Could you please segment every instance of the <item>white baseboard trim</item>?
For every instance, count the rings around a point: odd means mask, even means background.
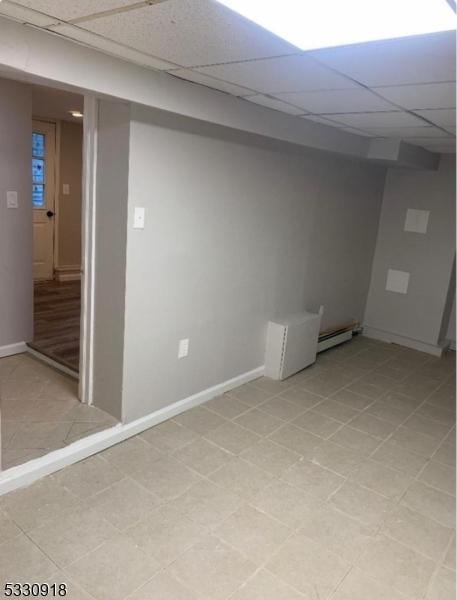
[[[60,363],[31,347],[27,345],[25,350],[39,360],[68,375],[75,379],[79,380],[79,373]]]
[[[142,432],[147,429],[171,418],[193,407],[203,403],[221,394],[260,377],[264,374],[264,365],[245,373],[172,404],[146,416],[126,424],[119,424],[106,430],[90,435],[63,448],[51,452],[45,455],[4,471],[0,473],[0,496],[20,487],[29,485],[43,476],[48,475],[91,456]]]
[[[447,340],[448,344],[449,344],[448,347],[449,350],[456,351],[456,341],[454,340]]]
[[[81,280],[81,275],[79,272],[71,273],[60,273],[56,272],[55,277],[55,279],[59,282],[77,281]]]
[[[434,356],[440,357],[447,346],[445,345],[431,344],[417,340],[393,333],[366,326],[363,326],[363,336],[370,338],[407,347],[418,351],[430,354]]]
[[[76,281],[81,279],[81,266],[77,265],[70,265],[66,266],[55,267],[55,277],[57,281],[61,282],[72,281]]]
[[[17,354],[23,353],[27,351],[27,347],[26,342],[18,342],[18,343],[0,346],[0,358],[11,356]]]

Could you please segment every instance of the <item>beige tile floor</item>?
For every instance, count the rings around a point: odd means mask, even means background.
[[[42,455],[116,423],[113,418],[97,408],[81,404],[77,397],[77,381],[59,372],[28,354],[20,354],[14,356],[0,359],[0,403],[2,454],[2,468],[6,469]]]
[[[172,419],[98,455],[0,498],[0,581],[68,582],[72,599],[135,600],[455,600],[455,354],[438,359],[406,349],[358,338],[319,357],[315,366],[282,383],[261,378]]]

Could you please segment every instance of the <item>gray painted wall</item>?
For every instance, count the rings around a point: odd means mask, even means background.
[[[65,121],[60,121],[59,189],[58,212],[56,216],[56,228],[58,228],[58,262],[57,267],[66,267],[79,268],[81,264],[81,222],[82,200],[82,145],[83,129],[82,124]],[[63,194],[62,187],[65,183],[69,185],[70,194]]]
[[[315,154],[308,157],[262,149],[212,137],[173,127],[173,118],[138,106],[132,108],[130,151],[124,370],[124,417],[127,422],[264,364],[266,321],[277,316],[325,303],[327,325],[362,317],[368,288],[385,172],[383,168],[340,161]],[[133,206],[146,206],[146,229],[132,230]],[[178,340],[190,337],[190,356],[177,360]]]
[[[366,326],[435,346],[438,342],[445,309],[455,253],[455,155],[443,155],[437,172],[422,172],[410,170],[390,169],[387,176],[365,320]],[[421,234],[403,231],[407,208],[430,210],[427,234]],[[388,268],[410,272],[408,294],[400,294],[384,290]]]
[[[93,392],[94,404],[119,419],[122,417],[122,385],[123,363],[126,235],[128,184],[129,136],[129,107],[120,103],[102,101],[99,106],[97,174],[95,273],[94,387]]]
[[[32,120],[32,100],[30,87],[21,83],[0,79],[0,346],[31,340],[33,332],[33,292],[32,269],[32,217],[31,194],[31,142]],[[6,194],[7,190],[18,191],[19,209],[6,209]]]

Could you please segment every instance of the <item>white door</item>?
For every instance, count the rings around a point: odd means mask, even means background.
[[[54,249],[54,207],[55,185],[55,161],[56,139],[55,124],[37,121],[33,121],[32,140],[32,194],[33,216],[33,272],[35,280],[48,280],[53,279],[54,273],[53,259]]]

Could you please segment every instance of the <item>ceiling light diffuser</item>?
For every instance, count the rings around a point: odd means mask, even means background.
[[[444,31],[454,30],[456,25],[456,14],[447,0],[277,0],[273,1],[257,0],[217,0],[222,4],[303,50],[310,50],[380,40],[390,39]]]
[[[71,110],[73,111],[69,111],[72,116],[78,118],[83,118],[83,113],[77,110]]]

